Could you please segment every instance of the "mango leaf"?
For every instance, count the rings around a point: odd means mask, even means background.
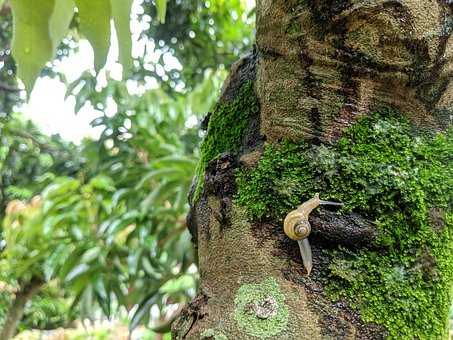
[[[167,4],[167,0],[156,0],[156,7],[158,20],[162,23],[165,23],[166,11]]]
[[[74,279],[90,270],[90,266],[85,263],[81,263],[72,269],[71,272],[69,272],[65,279],[66,283],[67,282],[74,280]]]
[[[145,318],[145,317],[149,317],[150,310],[153,305],[157,302],[158,297],[157,293],[158,291],[156,290],[154,291],[153,291],[149,294],[142,300],[132,318],[129,326],[129,330],[131,331],[135,329]]]
[[[66,35],[71,21],[74,15],[74,10],[75,4],[73,0],[54,0],[55,2],[53,14],[50,20],[49,27],[53,50],[52,53],[54,54],[59,45],[61,41]]]
[[[130,25],[130,16],[133,0],[110,0],[111,4],[112,15],[114,22],[117,35],[118,44],[119,50],[119,61],[123,68],[123,72],[125,77],[131,72],[132,68],[132,60],[131,56],[132,48],[132,43]]]
[[[80,31],[89,41],[93,49],[95,57],[94,63],[96,72],[99,72],[106,63],[110,45],[110,23],[111,11],[110,0],[75,0],[78,10],[80,21]]]
[[[52,15],[54,8],[54,0],[40,0],[38,5],[34,0],[11,0],[11,5],[13,17],[13,36],[11,49],[18,68],[17,74],[24,84],[29,96],[36,80],[45,64],[48,61],[53,57],[53,47],[49,32],[49,21]]]

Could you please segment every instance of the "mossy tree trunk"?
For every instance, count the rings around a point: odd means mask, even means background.
[[[453,109],[453,72],[452,3],[447,0],[257,0],[257,49],[232,68],[218,104],[206,121],[207,134],[203,144],[198,176],[191,199],[189,225],[197,251],[201,280],[199,294],[187,307],[173,326],[174,339],[246,339],[263,338],[286,339],[446,339],[453,278],[452,154],[453,136],[450,126]],[[319,192],[322,198],[344,202],[342,209],[317,209],[310,217],[312,232],[309,238],[313,252],[313,270],[309,277],[304,269],[297,244],[283,233],[282,221],[287,213]]]

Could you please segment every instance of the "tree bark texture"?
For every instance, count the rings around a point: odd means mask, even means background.
[[[452,2],[447,0],[257,0],[257,45],[252,53],[235,64],[224,86],[218,105],[207,118],[207,135],[202,146],[201,169],[192,197],[188,223],[197,251],[201,282],[198,296],[187,306],[173,326],[174,339],[441,339],[447,337],[447,317],[451,302],[453,247],[451,203],[451,119],[453,112],[453,73]],[[284,234],[282,224],[285,214],[317,192],[325,199],[342,200],[345,209],[318,208],[310,217],[314,269],[310,276],[305,272],[297,244]],[[253,110],[244,96],[255,96],[257,109]],[[252,91],[243,93],[251,83]]]

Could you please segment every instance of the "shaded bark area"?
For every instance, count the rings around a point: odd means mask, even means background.
[[[453,47],[451,17],[452,5],[445,1],[405,1],[261,0],[257,4],[257,46],[255,51],[234,66],[222,92],[220,102],[231,102],[236,98],[242,85],[252,79],[260,105],[260,112],[250,120],[238,152],[225,152],[210,161],[206,168],[203,192],[199,199],[192,202],[188,225],[197,248],[201,281],[199,295],[185,310],[173,327],[173,338],[178,339],[383,339],[389,334],[384,326],[364,321],[362,315],[342,298],[333,303],[326,293],[329,267],[333,261],[331,249],[340,249],[384,251],[378,244],[379,232],[373,222],[357,213],[341,214],[334,210],[320,209],[309,217],[312,227],[313,273],[307,278],[297,244],[285,235],[280,221],[251,221],[244,209],[235,203],[236,186],[235,175],[238,169],[252,169],[257,165],[266,143],[277,143],[283,140],[304,141],[315,144],[336,142],[347,127],[381,107],[392,108],[408,118],[415,126],[441,132],[450,125],[453,106],[453,88],[451,84]],[[441,231],[445,224],[445,216],[440,209],[432,209],[429,218]]]
[[[24,314],[26,304],[40,289],[44,284],[43,280],[37,279],[32,279],[29,283],[25,284],[17,293],[9,309],[2,329],[0,333],[0,339],[7,340],[13,338],[17,330],[17,327]]]

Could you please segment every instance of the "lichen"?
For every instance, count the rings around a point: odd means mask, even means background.
[[[219,333],[215,331],[216,330],[210,328],[203,331],[201,335],[201,339],[205,339],[222,340],[228,340],[228,337],[223,334],[224,333],[219,332]]]
[[[255,284],[245,284],[240,287],[235,298],[235,306],[234,317],[240,328],[244,330],[248,335],[257,337],[262,339],[274,336],[280,333],[286,328],[288,321],[288,308],[285,303],[285,296],[281,292],[277,281],[273,278],[269,278],[261,283]]]
[[[254,90],[252,81],[248,81],[242,85],[236,98],[231,102],[220,102],[215,108],[209,120],[207,133],[201,145],[200,159],[196,171],[196,187],[194,195],[195,202],[201,194],[204,182],[204,173],[208,163],[222,153],[227,152],[237,153],[239,151],[244,133],[248,126],[251,118],[259,112],[259,105]]]
[[[297,143],[282,142],[267,145],[257,168],[240,170],[237,174],[238,192],[235,199],[237,203],[245,207],[251,218],[268,220],[280,223],[283,216],[301,202],[308,199],[317,192],[321,193],[321,198],[344,202],[343,213],[353,211],[361,214],[375,223],[380,236],[377,242],[382,251],[344,249],[339,247],[329,250],[332,261],[325,275],[326,293],[333,299],[346,298],[352,306],[360,310],[363,320],[383,325],[387,328],[390,339],[413,338],[430,339],[446,337],[446,327],[452,295],[453,271],[453,216],[451,208],[453,193],[453,163],[451,157],[453,146],[453,129],[437,134],[414,130],[412,125],[398,114],[389,110],[383,110],[369,117],[364,118],[348,129],[335,145],[309,145],[303,142]]]

